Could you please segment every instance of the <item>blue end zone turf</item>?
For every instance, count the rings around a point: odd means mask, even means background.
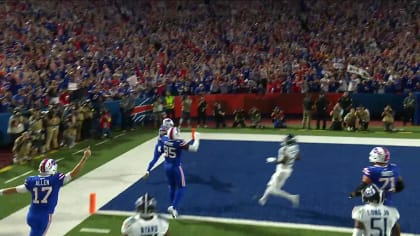
[[[265,206],[258,205],[258,199],[265,190],[265,186],[276,166],[264,163],[267,156],[276,156],[279,142],[221,141],[202,140],[199,153],[192,153],[184,152],[183,161],[187,184],[187,188],[179,210],[179,214],[232,218],[236,218],[325,225],[348,227],[352,227],[351,211],[353,206],[361,204],[361,199],[348,199],[347,194],[360,184],[363,168],[368,164],[368,154],[373,146],[369,145],[350,145],[301,143],[302,160],[296,162],[293,173],[286,183],[283,189],[293,194],[300,194],[301,198],[300,207],[296,209],[291,207],[291,203],[281,198],[271,197]],[[420,163],[418,156],[418,148],[412,147],[387,146],[391,152],[391,162],[398,163],[407,188],[395,197],[395,204],[400,211],[401,217],[400,223],[403,231],[410,233],[420,233],[419,223],[420,219],[420,188],[418,170]],[[158,211],[166,213],[169,201],[168,190],[163,168],[160,166],[154,170],[146,181],[140,180],[134,184],[103,207],[101,210],[133,211],[133,205],[138,196],[146,192],[156,197],[158,201]]]

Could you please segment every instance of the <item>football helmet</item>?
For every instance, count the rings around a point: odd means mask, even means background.
[[[172,119],[168,118],[165,118],[164,120],[163,118],[162,127],[167,130],[172,127],[174,127],[174,123]]]
[[[383,203],[384,200],[383,195],[383,191],[378,188],[375,184],[369,184],[371,185],[367,185],[361,192],[362,198],[363,203]]]
[[[147,193],[144,194],[144,195],[140,197],[136,200],[135,205],[136,211],[140,213],[140,215],[146,217],[150,217],[155,211],[156,207],[156,203],[157,203],[154,197],[153,197]]]
[[[167,132],[167,134],[170,140],[174,140],[181,139],[181,137],[179,129],[176,127],[171,127]]]
[[[288,134],[283,140],[281,144],[283,146],[287,146],[295,144],[297,142],[296,137],[292,134]]]
[[[39,167],[38,171],[39,169],[40,174],[45,175],[54,175],[57,171],[57,166],[58,168],[56,161],[53,159],[43,159],[40,163]]]
[[[375,147],[370,151],[369,156],[369,161],[372,163],[388,163],[390,158],[390,153],[388,149],[384,147]]]

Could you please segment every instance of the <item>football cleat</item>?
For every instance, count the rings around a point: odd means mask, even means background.
[[[172,206],[169,206],[168,209],[168,213],[170,213],[173,219],[174,217],[174,219],[177,218],[178,214],[177,210]]]

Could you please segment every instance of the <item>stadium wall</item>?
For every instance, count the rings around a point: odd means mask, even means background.
[[[263,114],[270,114],[275,106],[279,106],[287,114],[298,115],[302,114],[302,110],[303,94],[266,94],[262,95],[250,94],[214,94],[205,96],[207,103],[207,116],[213,116],[213,106],[215,102],[220,102],[227,115],[232,115],[235,109],[242,108],[247,111],[254,106],[258,107]],[[403,110],[402,104],[406,94],[351,94],[355,106],[363,105],[369,109],[373,118],[377,120],[386,105],[391,105],[396,113],[397,119],[401,114]],[[152,113],[152,99],[140,99],[136,102],[138,104],[133,113],[133,118],[139,120],[143,119]],[[11,113],[4,113],[0,115],[0,145],[6,145],[10,143],[10,138],[7,132],[8,121]],[[108,101],[104,104],[111,113],[112,119],[112,126],[117,127],[121,124],[121,116],[119,108],[119,101]],[[416,93],[416,102],[415,124],[420,125],[420,93]],[[197,106],[200,95],[191,96],[192,100],[191,114],[192,118],[197,116]],[[327,93],[326,96],[330,102],[330,110],[342,94],[338,93]],[[181,114],[181,96],[175,97],[175,113],[178,118]],[[312,99],[316,99],[318,95],[314,94]]]

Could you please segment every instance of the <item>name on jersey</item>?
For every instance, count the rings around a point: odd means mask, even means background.
[[[371,209],[373,210],[368,210],[367,213],[369,216],[389,216],[389,212],[388,210],[384,210],[383,212],[379,209]]]
[[[49,180],[47,179],[38,179],[37,181],[36,179],[35,185],[38,186],[46,186],[50,185]]]
[[[158,232],[158,226],[156,225],[153,225],[149,226],[145,226],[141,227],[141,233],[142,235],[147,234],[157,234]]]
[[[381,176],[390,177],[394,176],[394,175],[393,171],[382,171],[381,174]]]

